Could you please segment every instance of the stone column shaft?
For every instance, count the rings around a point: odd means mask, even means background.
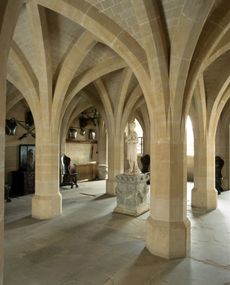
[[[123,157],[124,151],[124,147],[123,136],[119,137],[110,135],[108,138],[108,178],[106,182],[106,190],[107,194],[111,195],[115,195],[116,193],[115,189],[117,184],[115,178],[117,174],[123,173],[124,169],[123,161],[124,161]]]
[[[104,132],[100,132],[100,137],[98,143],[98,164],[106,164],[106,133]]]
[[[3,275],[4,253],[4,195],[5,173],[5,132],[6,104],[5,87],[6,81],[2,80],[0,80],[0,93],[2,94],[0,97],[0,158],[1,156],[0,165],[0,179],[1,183],[0,188],[0,284],[2,285],[3,283]]]
[[[35,162],[36,166],[35,173],[35,195],[32,201],[32,217],[40,219],[48,219],[52,218],[61,214],[62,210],[62,202],[61,195],[59,189],[59,145],[51,142],[47,143],[39,142],[36,137],[36,153]]]
[[[166,258],[177,258],[186,256],[186,255],[190,248],[190,223],[186,216],[186,190],[185,159],[186,159],[184,151],[185,147],[183,141],[172,142],[170,137],[166,138],[156,139],[151,145],[151,205],[150,216],[147,221],[147,228],[146,245],[150,252],[156,255]]]
[[[0,25],[0,64],[1,68],[0,77],[0,159],[0,221],[0,285],[3,285],[4,251],[4,194],[5,190],[4,186],[5,182],[5,130],[6,108],[6,85],[7,65],[9,52],[12,38],[13,34],[17,21],[23,1],[22,0],[14,1],[1,0]]]
[[[216,209],[217,205],[217,192],[215,188],[215,146],[214,141],[207,141],[195,140],[194,157],[194,188],[192,191],[192,206],[202,208],[208,211]]]

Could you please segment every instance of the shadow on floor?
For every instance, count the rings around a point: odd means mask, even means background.
[[[143,248],[139,255],[126,266],[123,266],[123,268],[117,272],[104,283],[104,285],[110,285],[114,284],[125,285],[130,284],[134,285],[145,284],[151,285],[149,284],[167,284],[167,276],[180,264],[185,260],[183,259],[176,259],[172,261],[152,255],[146,248]]]
[[[27,216],[13,221],[5,224],[5,229],[7,230],[11,230],[23,227],[29,226],[35,224],[37,224],[43,222],[42,220],[39,220],[31,217],[33,216],[29,215]]]
[[[105,194],[99,196],[94,199],[95,200],[101,200],[109,198],[113,198],[114,196],[109,195],[105,193]]]

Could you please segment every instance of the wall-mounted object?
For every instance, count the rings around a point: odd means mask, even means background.
[[[88,139],[91,140],[95,140],[96,136],[96,134],[95,130],[91,129],[89,130]]]
[[[16,134],[17,123],[15,119],[16,118],[13,118],[6,120],[5,131],[5,133],[8,135],[15,136]]]
[[[71,139],[77,139],[77,132],[76,128],[70,127],[68,133],[68,138]]]
[[[30,135],[35,138],[35,134],[34,130],[35,130],[33,118],[31,111],[29,111],[25,113],[25,121],[17,120],[15,118],[7,119],[6,122],[6,126],[5,131],[7,135],[12,135],[12,136],[16,135],[16,129],[19,124],[24,130],[25,128],[26,132],[21,136],[17,139],[21,140],[29,135]]]

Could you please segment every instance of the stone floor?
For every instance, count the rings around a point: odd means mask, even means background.
[[[148,213],[135,218],[113,213],[116,202],[114,197],[110,198],[105,195],[105,181],[80,183],[78,190],[62,189],[63,199],[63,215],[52,220],[40,221],[31,218],[31,196],[27,196],[13,199],[11,203],[6,203],[5,234],[5,285],[163,285],[167,284],[174,285],[230,285],[230,191],[223,192],[218,198],[218,209],[209,213],[203,213],[197,210],[192,210],[190,206],[191,184],[188,184],[188,215],[191,222],[191,253],[189,257],[170,261],[151,255],[146,249],[144,240],[145,230],[145,223]]]

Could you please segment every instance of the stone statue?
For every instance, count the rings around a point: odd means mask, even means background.
[[[128,173],[131,174],[136,174],[140,173],[137,162],[137,152],[138,136],[135,130],[135,126],[136,126],[134,121],[131,121],[129,124],[129,133],[126,139],[127,145],[127,159],[129,163],[129,168]]]

